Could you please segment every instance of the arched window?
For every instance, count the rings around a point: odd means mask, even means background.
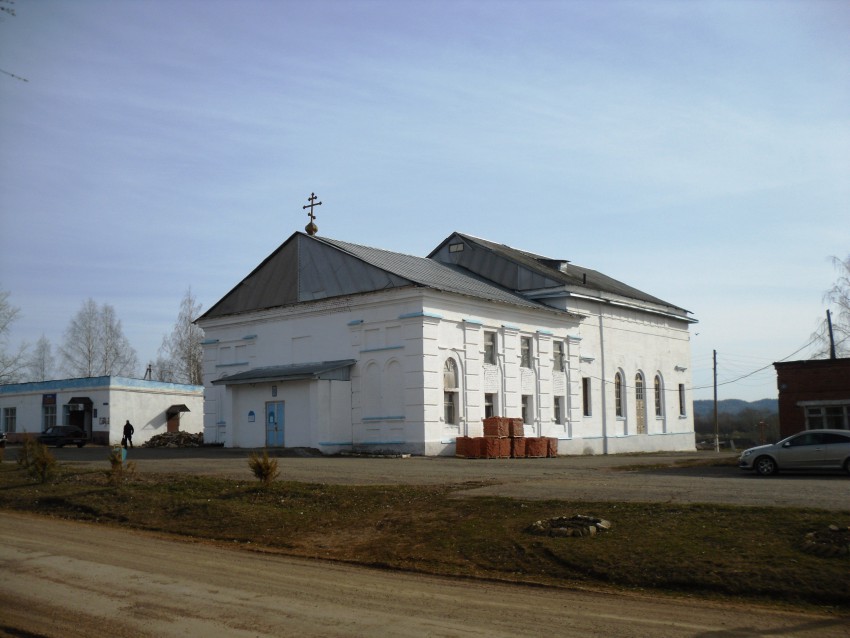
[[[637,424],[636,430],[638,434],[646,434],[646,415],[645,396],[644,379],[642,374],[638,372],[635,377],[635,404]]]
[[[615,413],[617,417],[622,417],[624,416],[622,375],[618,371],[615,375],[614,385],[615,399]]]
[[[446,424],[458,424],[458,377],[457,366],[455,362],[452,358],[448,358],[445,362],[443,371],[444,393],[444,420]]]
[[[654,382],[654,393],[655,413],[656,417],[663,417],[662,387],[660,375],[656,375]]]

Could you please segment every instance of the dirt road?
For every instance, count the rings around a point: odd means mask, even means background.
[[[784,636],[829,638],[850,636],[850,618],[801,614],[699,602],[516,586],[388,572],[170,540],[124,530],[4,513],[0,513],[0,636],[59,637],[169,637],[173,636],[234,637],[425,637],[480,636],[490,638],[526,636],[593,637],[689,637]]]

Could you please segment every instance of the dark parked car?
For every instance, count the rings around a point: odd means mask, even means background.
[[[781,470],[843,470],[850,474],[850,430],[818,429],[805,431],[786,438],[774,444],[755,447],[745,450],[739,458],[739,468],[746,470],[754,470],[761,475],[771,475]]]
[[[54,445],[59,448],[72,443],[78,447],[83,447],[88,441],[85,432],[79,428],[74,426],[52,426],[38,436],[38,442],[48,445]]]

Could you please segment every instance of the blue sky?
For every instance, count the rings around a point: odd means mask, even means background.
[[[142,363],[155,359],[162,337],[171,330],[187,287],[207,309],[307,220],[302,207],[313,190],[324,204],[316,210],[320,235],[424,256],[454,229],[596,269],[691,311],[698,320],[691,334],[695,397],[711,398],[712,350],[717,350],[721,383],[768,365],[766,371],[720,387],[719,398],[776,397],[773,363],[802,348],[825,315],[824,293],[837,277],[828,258],[850,254],[850,4],[839,0],[699,2],[529,1],[195,1],[17,0],[15,16],[0,20],[0,285],[22,313],[11,340],[35,342],[43,334],[57,347],[70,320],[87,298],[113,305]]]

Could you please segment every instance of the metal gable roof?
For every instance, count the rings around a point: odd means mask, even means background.
[[[688,311],[599,272],[564,260],[553,259],[462,233],[456,232],[446,238],[428,257],[442,259],[446,248],[456,238],[494,257],[496,261],[473,257],[463,252],[452,256],[458,263],[479,273],[484,277],[493,279],[518,291],[560,286],[573,286],[612,294],[627,298],[659,305],[684,313]],[[502,260],[507,260],[529,273],[524,277],[513,270],[509,276]],[[558,269],[557,264],[564,264],[564,270]],[[474,263],[468,261],[474,259]]]
[[[541,304],[523,297],[463,268],[439,262],[432,259],[414,256],[322,237],[313,237],[313,239],[335,247],[371,265],[398,276],[424,287],[509,304],[537,309],[554,310]]]

